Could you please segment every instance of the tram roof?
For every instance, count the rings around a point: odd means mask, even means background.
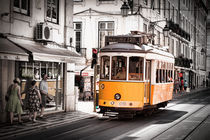
[[[135,53],[154,53],[163,55],[171,57],[174,57],[171,53],[167,52],[162,49],[163,50],[156,48],[158,47],[147,45],[143,45],[139,46],[134,44],[128,43],[113,43],[115,44],[111,44],[104,47],[100,49],[100,52],[118,52]]]
[[[116,44],[111,44],[104,47],[99,50],[102,52],[128,52],[128,51],[130,52],[135,51],[133,52],[140,51],[144,51],[142,48],[137,45],[128,43],[114,43]]]

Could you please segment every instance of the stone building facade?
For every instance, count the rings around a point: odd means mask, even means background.
[[[189,88],[195,88],[203,85],[203,80],[206,80],[206,28],[207,6],[206,8],[207,1],[205,0],[164,0],[127,0],[123,1],[119,0],[74,0],[74,39],[73,44],[79,48],[86,48],[87,52],[87,59],[91,59],[92,48],[100,48],[104,47],[105,35],[118,35],[129,34],[131,30],[156,34],[153,43],[158,46],[169,46],[169,51],[176,57],[175,66],[175,78],[177,78],[181,75],[189,84]],[[129,8],[128,16],[122,16],[121,12],[121,8],[124,2]],[[169,37],[164,37],[163,31],[166,24],[170,29]]]
[[[27,85],[28,79],[32,80],[33,79],[37,81],[37,86],[41,79],[41,75],[45,73],[48,74],[48,89],[51,100],[48,104],[47,111],[62,110],[67,111],[76,110],[76,96],[74,90],[74,84],[75,66],[84,62],[85,59],[78,54],[72,46],[73,30],[73,1],[63,0],[2,0],[0,7],[0,110],[1,121],[4,122],[6,118],[5,105],[6,103],[4,99],[8,87],[16,76],[21,79],[21,92],[24,92]],[[25,95],[23,93],[22,98],[24,99]]]

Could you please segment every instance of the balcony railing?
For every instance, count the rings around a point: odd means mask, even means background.
[[[192,63],[192,59],[191,59],[180,57],[176,58],[175,59],[175,66],[185,67],[186,68],[190,68],[190,64]]]
[[[174,22],[170,20],[169,22],[168,20],[169,29],[173,31],[175,33],[179,35],[189,41],[190,41],[190,34],[186,32],[180,27],[179,28],[179,24],[175,24]]]

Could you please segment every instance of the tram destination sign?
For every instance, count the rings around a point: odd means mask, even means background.
[[[106,36],[105,39],[105,44],[108,45],[111,43],[115,43],[113,42],[120,43],[128,43],[137,44],[139,45],[146,42],[146,37],[144,36],[141,37],[137,36],[139,37],[129,36]]]

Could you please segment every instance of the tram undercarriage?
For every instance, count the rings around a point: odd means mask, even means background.
[[[168,101],[165,102],[163,102],[156,105],[146,105],[142,108],[123,108],[111,107],[107,107],[99,106],[100,110],[98,113],[102,113],[104,115],[102,116],[114,117],[118,117],[119,119],[124,118],[132,118],[136,116],[136,115],[140,115],[143,114],[145,116],[149,116],[153,114],[154,112],[160,108],[164,108],[166,105],[167,107]]]

